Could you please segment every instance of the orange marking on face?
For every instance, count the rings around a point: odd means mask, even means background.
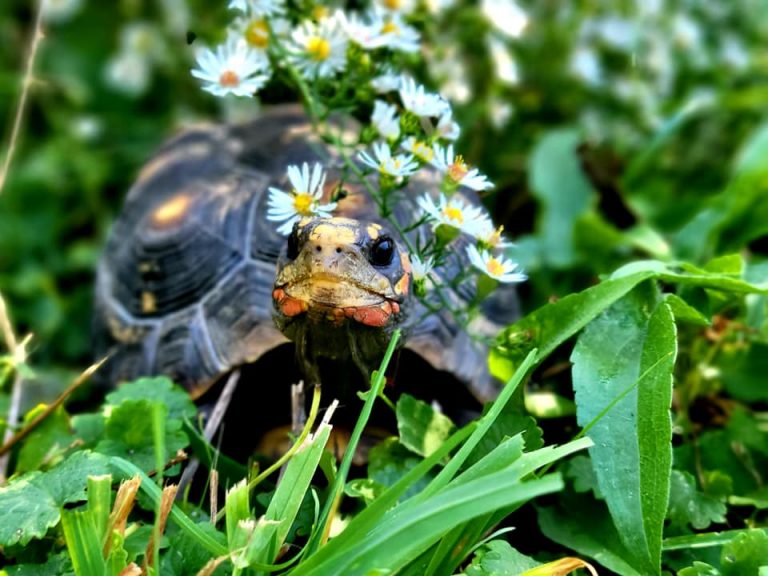
[[[389,302],[385,302],[377,306],[372,306],[355,308],[351,317],[356,321],[368,326],[375,327],[382,327],[386,325],[389,320],[393,310]]]
[[[397,294],[402,294],[407,295],[409,291],[410,277],[408,273],[405,273],[398,281],[395,285],[394,289]]]
[[[400,253],[401,264],[403,269],[406,274],[410,274],[411,272],[411,265],[410,260],[408,254],[404,253]]]
[[[273,298],[280,310],[285,316],[292,317],[306,312],[308,308],[308,303],[304,301],[289,296],[285,294],[284,290],[280,289],[275,289],[273,292]]]
[[[171,224],[179,220],[186,214],[192,203],[192,199],[187,194],[180,194],[173,197],[162,204],[155,210],[152,216],[153,223],[161,225]]]
[[[367,232],[369,236],[372,240],[374,240],[379,237],[379,232],[380,226],[378,226],[374,224],[371,224],[367,226]]]

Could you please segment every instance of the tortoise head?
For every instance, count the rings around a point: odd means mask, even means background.
[[[277,275],[272,295],[277,323],[282,328],[293,320],[305,319],[312,323],[339,326],[358,324],[373,328],[394,328],[402,321],[408,300],[411,277],[408,255],[389,232],[377,223],[338,217],[328,218],[305,218],[295,224],[277,266]]]

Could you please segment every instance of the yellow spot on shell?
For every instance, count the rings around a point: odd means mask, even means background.
[[[312,231],[310,235],[310,240],[321,243],[326,242],[333,242],[341,245],[345,245],[354,243],[356,239],[356,234],[355,230],[346,226],[335,225],[335,224],[322,223],[317,225]]]
[[[185,194],[181,194],[171,198],[157,208],[154,212],[152,218],[153,223],[160,225],[166,225],[174,223],[181,219],[188,211],[192,203],[191,198]]]
[[[141,307],[143,313],[153,313],[157,311],[157,301],[156,297],[153,293],[145,291],[146,292],[142,292],[141,299]]]

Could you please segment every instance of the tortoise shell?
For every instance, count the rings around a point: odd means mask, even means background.
[[[112,385],[144,375],[166,374],[188,389],[195,398],[235,367],[254,362],[267,352],[289,341],[274,324],[272,295],[278,261],[287,241],[266,218],[269,186],[286,187],[286,166],[317,161],[333,166],[333,152],[313,136],[309,122],[298,107],[277,107],[246,124],[190,127],[166,144],[141,170],[112,229],[98,267],[94,323],[96,357],[109,356],[100,377]],[[447,311],[431,313],[418,301],[407,318],[405,345],[438,370],[446,370],[466,385],[480,402],[494,398],[498,385],[488,373],[485,344],[462,329]],[[474,321],[472,334],[491,335],[518,315],[514,289],[503,284],[485,304],[484,314]],[[439,179],[423,169],[410,183],[393,207],[393,217],[408,226],[418,212],[415,197],[427,191],[437,197]],[[375,204],[362,187],[348,186],[334,213],[350,219],[381,221]],[[469,240],[463,237],[445,267],[434,271],[435,277],[453,277],[460,268],[468,266],[462,245]],[[467,285],[443,293],[458,305],[473,295]],[[410,233],[415,244],[430,231],[426,224]],[[482,205],[475,193],[461,192],[471,204]],[[340,181],[329,177],[329,189]],[[442,306],[436,297],[431,309]]]

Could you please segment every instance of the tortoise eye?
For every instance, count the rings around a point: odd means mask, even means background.
[[[394,243],[390,237],[382,236],[375,241],[371,247],[369,261],[375,266],[386,266],[390,264],[392,260],[394,252]]]
[[[298,231],[295,227],[290,234],[288,238],[287,245],[287,258],[290,260],[294,260],[298,257],[299,251],[299,246]]]

